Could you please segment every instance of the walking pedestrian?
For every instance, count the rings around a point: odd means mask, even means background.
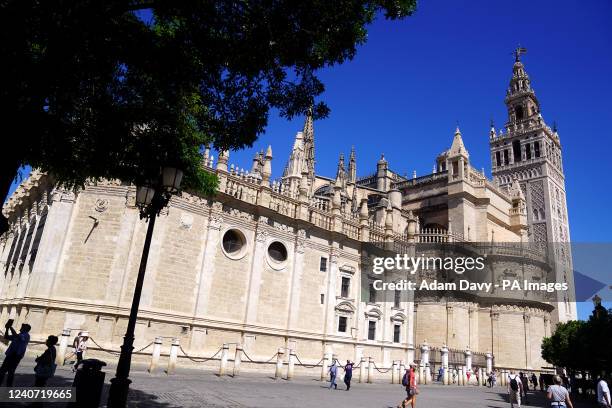
[[[612,408],[612,400],[608,384],[601,375],[597,383],[597,400],[600,408]]]
[[[34,386],[39,387],[44,387],[48,379],[54,376],[56,368],[56,350],[55,346],[58,341],[58,337],[53,335],[49,335],[45,343],[47,347],[43,354],[35,359],[36,365],[34,368],[35,374],[35,382]]]
[[[344,378],[344,382],[346,386],[346,391],[350,390],[352,375],[353,365],[355,364],[349,360],[347,360],[346,364],[344,367],[344,373],[345,371]]]
[[[519,375],[522,385],[523,401],[526,405],[528,403],[527,398],[527,392],[529,389],[528,379],[527,375],[520,371]]]
[[[521,407],[522,382],[520,378],[512,369],[510,373],[508,376],[508,392],[510,404],[511,408],[513,408],[515,403],[517,404],[518,408],[522,408]]]
[[[77,370],[79,365],[83,362],[83,356],[87,348],[88,334],[87,330],[82,332],[79,332],[73,342],[74,353],[76,356],[77,360],[73,368],[73,373]]]
[[[333,360],[332,364],[329,369],[330,379],[330,384],[329,389],[331,390],[333,386],[335,390],[336,389],[337,389],[336,379],[337,373],[337,360]]]
[[[0,369],[0,387],[4,379],[5,373],[7,376],[6,386],[11,387],[13,383],[15,371],[24,355],[26,351],[30,338],[29,332],[32,327],[28,324],[22,324],[18,334],[12,326],[14,319],[10,319],[5,326],[5,331],[4,338],[11,342],[5,352],[5,357]]]
[[[415,373],[416,365],[412,362],[409,367],[406,371],[402,379],[402,386],[404,386],[406,390],[407,396],[401,403],[397,408],[407,408],[409,403],[412,408],[416,408],[416,395],[418,394],[418,390],[416,382],[416,377]]]
[[[536,375],[534,374],[536,373],[532,373],[531,377],[531,381],[533,385],[533,389],[536,390],[537,390],[538,384],[538,380]]]
[[[547,393],[547,397],[551,402],[551,407],[559,407],[559,408],[568,406],[569,408],[573,408],[569,393],[567,389],[561,386],[563,380],[557,374],[553,378],[553,385],[549,386]]]

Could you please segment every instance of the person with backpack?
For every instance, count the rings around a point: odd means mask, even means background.
[[[55,346],[58,341],[58,337],[53,335],[49,335],[45,343],[47,347],[43,354],[35,359],[36,365],[34,368],[35,374],[35,387],[44,387],[48,379],[54,376],[56,368],[56,350]]]
[[[337,389],[336,379],[337,375],[337,360],[333,360],[332,364],[329,369],[330,379],[330,384],[329,389],[331,390],[333,386],[335,390],[336,389]]]
[[[566,407],[573,408],[569,393],[567,389],[561,386],[562,380],[557,374],[553,378],[553,385],[549,386],[547,392],[547,397],[551,402],[551,407],[556,408],[562,408]]]
[[[521,404],[522,384],[521,378],[512,369],[508,377],[508,390],[509,400],[512,408],[513,408],[515,402],[519,408],[521,408]]]
[[[402,379],[402,386],[406,388],[407,396],[397,408],[406,408],[410,403],[412,408],[416,408],[416,396],[418,393],[415,371],[416,365],[413,363],[411,363],[409,369],[406,370]]]

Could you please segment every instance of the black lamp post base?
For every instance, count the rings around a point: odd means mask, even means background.
[[[109,390],[108,407],[111,408],[122,407],[126,407],[127,403],[127,399],[129,390],[129,386],[132,381],[128,378],[115,378],[110,379],[111,385]]]

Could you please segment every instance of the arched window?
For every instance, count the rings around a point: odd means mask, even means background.
[[[518,105],[515,107],[515,111],[516,119],[518,120],[522,120],[524,117],[524,112],[522,106]]]

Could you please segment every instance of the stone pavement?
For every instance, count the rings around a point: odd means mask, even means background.
[[[141,365],[132,370],[131,378],[133,382],[129,398],[129,407],[173,408],[186,407],[219,408],[224,407],[236,408],[253,407],[278,408],[301,407],[307,408],[376,407],[384,408],[397,406],[405,394],[401,386],[386,383],[364,384],[355,383],[349,392],[344,390],[344,385],[341,380],[337,390],[328,390],[326,384],[312,378],[298,378],[292,381],[276,380],[268,376],[250,373],[234,378],[228,376],[220,378],[210,371],[190,369],[179,369],[175,375],[168,376],[164,374],[149,375]],[[507,408],[505,389],[470,386],[465,387],[451,386],[430,385],[421,387],[417,402],[419,407],[486,408]],[[15,386],[31,385],[33,381],[33,362],[27,357],[18,371]],[[69,366],[59,367],[56,375],[48,385],[70,386],[73,376]],[[550,407],[544,399],[543,392],[530,392],[529,403],[522,407]],[[106,381],[102,406],[105,406],[110,377],[114,376],[114,367],[106,367]],[[594,406],[580,401],[575,407],[583,408]],[[63,404],[48,404],[58,408]]]

